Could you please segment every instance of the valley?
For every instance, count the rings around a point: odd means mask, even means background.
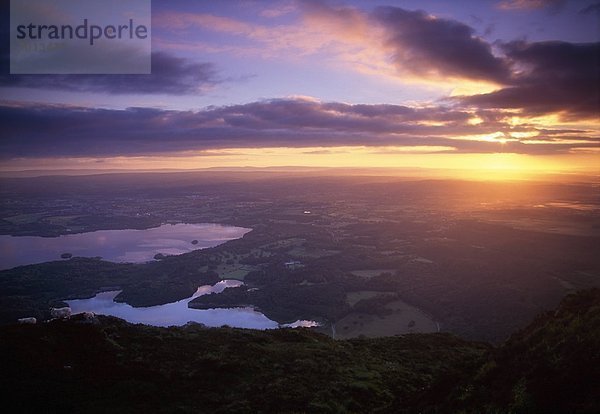
[[[0,320],[7,324],[21,317],[47,318],[50,306],[63,305],[65,300],[91,297],[106,287],[118,287],[121,292],[115,299],[137,307],[159,305],[190,297],[199,286],[225,279],[244,280],[244,285],[192,300],[188,306],[199,309],[251,306],[282,325],[301,319],[320,321],[322,332],[340,337],[381,336],[412,332],[451,332],[465,338],[500,342],[542,310],[553,308],[570,291],[600,286],[600,260],[596,253],[600,238],[600,217],[598,208],[571,208],[580,204],[598,206],[598,195],[593,184],[575,183],[556,184],[527,182],[491,183],[444,180],[410,180],[387,176],[346,176],[308,174],[207,172],[203,173],[140,174],[2,179],[2,191],[14,195],[3,199],[1,229],[5,234],[47,236],[103,229],[148,228],[167,223],[216,223],[253,229],[240,238],[215,246],[147,263],[122,264],[81,257],[5,270],[0,273]]]

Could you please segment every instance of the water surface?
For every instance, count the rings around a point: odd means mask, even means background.
[[[123,262],[140,263],[152,260],[157,253],[162,253],[168,255],[176,255],[203,248],[212,247],[230,240],[241,237],[251,229],[215,224],[166,224],[158,227],[142,230],[127,229],[123,230],[101,230],[92,232],[64,235],[56,237],[19,236],[0,235],[0,270],[23,265],[39,263],[56,260],[60,260],[63,253],[69,253],[74,256],[89,257],[99,256],[106,260],[114,262]],[[198,244],[192,244],[193,240],[197,240]]]
[[[188,303],[196,297],[207,294],[218,293],[229,287],[237,287],[243,285],[243,282],[235,280],[223,280],[212,286],[208,285],[202,286],[190,297],[182,300],[162,305],[147,307],[133,307],[125,303],[118,303],[113,300],[121,291],[114,291],[99,293],[95,297],[87,299],[70,300],[66,301],[71,308],[73,313],[90,312],[118,317],[132,323],[139,323],[156,326],[181,326],[190,321],[201,323],[207,326],[214,327],[226,325],[234,327],[258,329],[271,329],[281,327],[278,323],[269,319],[263,314],[250,307],[245,307],[203,310],[188,308]],[[292,324],[281,325],[287,327],[316,326],[316,322],[308,321],[298,321]]]

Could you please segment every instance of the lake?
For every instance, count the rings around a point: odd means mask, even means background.
[[[140,263],[151,261],[158,252],[167,255],[176,255],[199,249],[215,246],[230,240],[240,238],[252,229],[214,224],[181,224],[167,224],[144,230],[103,230],[85,233],[72,234],[51,238],[28,236],[0,236],[0,269],[7,269],[17,266],[59,260],[62,253],[70,253],[74,256],[87,257],[99,256],[108,261]],[[243,282],[235,280],[224,280],[212,286],[207,285],[199,287],[191,297],[175,302],[157,306],[137,308],[125,303],[113,302],[120,290],[98,293],[94,298],[66,301],[74,313],[89,312],[118,317],[133,323],[140,323],[157,326],[183,325],[190,321],[201,323],[213,327],[228,325],[234,327],[261,329],[270,329],[280,327],[278,323],[269,319],[263,314],[250,307],[199,310],[188,308],[188,302],[200,295],[219,293],[227,288],[241,286]],[[316,326],[314,321],[298,321],[292,324],[282,325],[287,327],[308,326]]]
[[[73,313],[88,312],[113,316],[124,319],[132,323],[139,323],[156,326],[181,326],[190,321],[201,323],[207,326],[214,327],[226,325],[234,327],[258,329],[271,329],[281,327],[278,323],[269,319],[264,315],[250,307],[203,310],[188,308],[188,302],[196,297],[207,294],[218,293],[229,287],[237,287],[243,285],[243,282],[235,280],[223,280],[212,286],[208,285],[199,287],[191,297],[178,301],[162,305],[137,308],[127,304],[114,302],[114,299],[121,291],[114,291],[99,293],[95,297],[87,299],[70,300],[66,301],[71,308]],[[317,326],[314,321],[298,321],[292,324],[280,325],[284,327]]]
[[[141,230],[126,229],[122,230],[101,230],[92,232],[64,235],[57,237],[19,236],[0,235],[0,271],[22,265],[33,264],[57,260],[61,260],[62,253],[69,253],[74,256],[87,257],[101,256],[106,261],[140,263],[152,260],[157,253],[162,253],[166,255],[176,255],[189,252],[193,250],[212,247],[230,240],[240,238],[252,229],[216,224],[181,224],[167,224],[153,228]],[[197,244],[192,244],[193,240],[197,240]]]

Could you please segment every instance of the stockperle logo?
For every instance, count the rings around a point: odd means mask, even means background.
[[[151,0],[10,0],[10,74],[149,74],[151,69]]]

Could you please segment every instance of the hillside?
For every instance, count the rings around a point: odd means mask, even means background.
[[[600,404],[594,397],[600,394],[600,354],[600,290],[594,289],[567,296],[556,311],[541,315],[529,326],[498,347],[463,340],[447,334],[418,334],[387,338],[338,341],[308,330],[289,330],[256,331],[227,328],[209,329],[193,324],[180,328],[159,328],[130,324],[118,319],[101,316],[90,322],[79,315],[68,321],[55,321],[38,325],[4,326],[0,328],[0,363],[3,368],[2,382],[3,406],[18,412],[388,412],[599,412]]]
[[[512,335],[508,341],[497,349],[493,349],[469,387],[470,392],[466,400],[474,406],[487,407],[488,411],[493,411],[491,407],[510,407],[513,412],[542,412],[546,413],[559,412],[600,412],[600,319],[600,289],[594,289],[567,296],[556,311],[541,314],[526,328]]]

